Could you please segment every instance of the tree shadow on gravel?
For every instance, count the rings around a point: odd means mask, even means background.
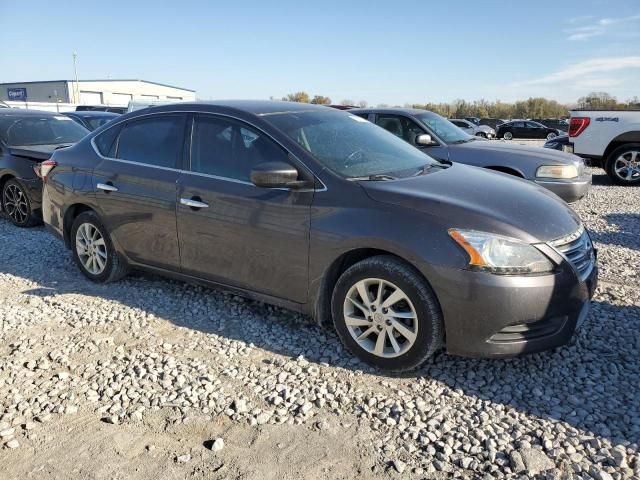
[[[594,241],[605,244],[616,245],[635,250],[640,250],[640,214],[634,213],[616,213],[605,215],[603,218],[607,221],[609,225],[616,229],[613,231],[590,231],[589,233]]]
[[[453,402],[468,402],[457,395],[466,395],[477,407],[478,401],[508,406],[537,417],[564,422],[582,431],[585,437],[594,436],[607,438],[616,443],[640,443],[640,321],[640,307],[614,305],[605,301],[593,302],[591,313],[570,344],[552,351],[506,360],[488,360],[461,358],[439,353],[418,370],[407,374],[392,375],[369,368],[344,351],[332,328],[317,326],[306,316],[220,291],[144,274],[136,274],[114,284],[104,285],[92,284],[83,277],[59,244],[40,228],[28,232],[34,241],[21,242],[21,249],[0,249],[0,272],[35,281],[39,286],[21,292],[27,295],[53,298],[67,294],[94,296],[151,314],[182,327],[243,342],[288,358],[304,355],[307,360],[353,371],[358,370],[371,377],[398,381],[398,387],[408,390],[414,381],[424,378],[447,386]],[[8,232],[0,220],[0,233]],[[9,236],[19,240],[20,234],[11,232]],[[28,262],[24,258],[37,258],[38,262]],[[41,255],[53,251],[55,255]]]

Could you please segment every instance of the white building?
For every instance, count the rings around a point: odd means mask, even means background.
[[[195,101],[195,91],[183,88],[142,80],[134,79],[114,80],[108,79],[106,80],[66,80],[0,83],[0,100],[15,102],[35,102],[60,103],[82,105],[102,105],[125,106],[132,100]]]

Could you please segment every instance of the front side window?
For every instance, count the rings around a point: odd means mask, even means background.
[[[285,113],[268,115],[263,118],[302,146],[322,164],[335,173],[343,177],[356,177],[387,174],[397,176],[408,176],[427,165],[438,163],[400,138],[359,117],[344,112],[316,111]]]
[[[184,129],[184,115],[155,115],[139,120],[133,120],[125,124],[121,129],[117,144],[117,151],[116,158],[157,166],[171,168],[176,168],[182,149],[182,141]]]
[[[473,137],[464,132],[450,121],[441,116],[431,112],[425,112],[416,115],[434,134],[448,144],[454,144],[467,142],[473,140]]]
[[[413,145],[418,135],[424,134],[424,130],[414,122],[408,118],[399,115],[379,114],[377,120],[377,124],[400,138]]]
[[[12,115],[0,115],[0,140],[8,146],[59,145],[63,144],[76,143],[88,134],[88,130],[68,117],[60,115]]]
[[[263,133],[256,130],[243,123],[231,119],[212,116],[199,116],[194,119],[191,150],[191,171],[249,182],[252,169],[261,163],[270,162],[288,162],[288,155],[286,151]]]

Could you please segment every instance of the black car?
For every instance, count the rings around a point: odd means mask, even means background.
[[[127,107],[106,106],[102,105],[94,105],[96,106],[88,105],[80,105],[82,106],[77,106],[75,111],[79,112],[84,111],[93,111],[95,112],[100,111],[114,113],[119,114],[123,114],[127,112]]]
[[[561,131],[562,132],[567,132],[569,128],[569,122],[565,119],[534,119],[532,120],[543,125],[546,127],[553,128]]]
[[[96,111],[74,111],[72,112],[64,112],[63,114],[67,116],[90,131],[93,131],[105,124],[120,116],[119,114],[110,112]]]
[[[537,122],[525,120],[515,120],[500,125],[497,130],[497,137],[509,140],[514,138],[529,139],[551,139],[557,136],[561,135],[561,131],[557,129],[547,127]]]
[[[573,146],[568,135],[560,135],[549,140],[544,143],[544,148],[547,148],[561,151],[569,153],[573,153]]]
[[[58,150],[46,165],[43,210],[46,226],[67,244],[81,272],[93,282],[109,282],[122,277],[132,267],[192,281],[203,282],[312,315],[319,322],[333,323],[346,347],[366,363],[392,370],[414,369],[444,344],[450,353],[486,356],[508,356],[555,347],[569,341],[577,325],[587,316],[598,273],[591,241],[575,212],[551,193],[533,183],[465,165],[436,160],[362,118],[343,111],[300,103],[240,102],[184,103],[151,108],[125,115],[67,149]]]
[[[503,142],[491,142],[483,141],[462,131],[448,120],[434,113],[425,110],[404,108],[386,109],[369,108],[351,110],[350,113],[360,116],[378,125],[431,156],[445,160],[481,167],[509,174],[529,180],[547,188],[568,202],[573,202],[583,197],[590,189],[592,177],[585,169],[583,160],[574,155],[546,150],[536,147],[526,146]]]
[[[0,210],[4,212],[15,225],[28,228],[41,222],[42,181],[37,176],[41,163],[49,158],[54,150],[73,144],[85,136],[89,131],[63,115],[40,111],[8,108],[0,111]]]
[[[486,125],[492,128],[497,131],[498,126],[506,122],[507,122],[507,120],[494,118],[481,118],[480,121],[480,125]]]

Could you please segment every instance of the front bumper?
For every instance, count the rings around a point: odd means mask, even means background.
[[[475,357],[507,357],[551,349],[568,343],[577,327],[588,315],[591,299],[597,285],[597,267],[595,263],[583,279],[568,263],[564,263],[560,271],[553,274],[534,276],[503,276],[463,270],[443,272],[438,285],[433,283],[444,314],[447,351],[452,354]]]
[[[538,179],[534,180],[537,184],[551,191],[568,203],[571,203],[579,200],[587,194],[592,184],[592,175],[589,173],[585,173],[579,178],[572,180],[564,180]]]

